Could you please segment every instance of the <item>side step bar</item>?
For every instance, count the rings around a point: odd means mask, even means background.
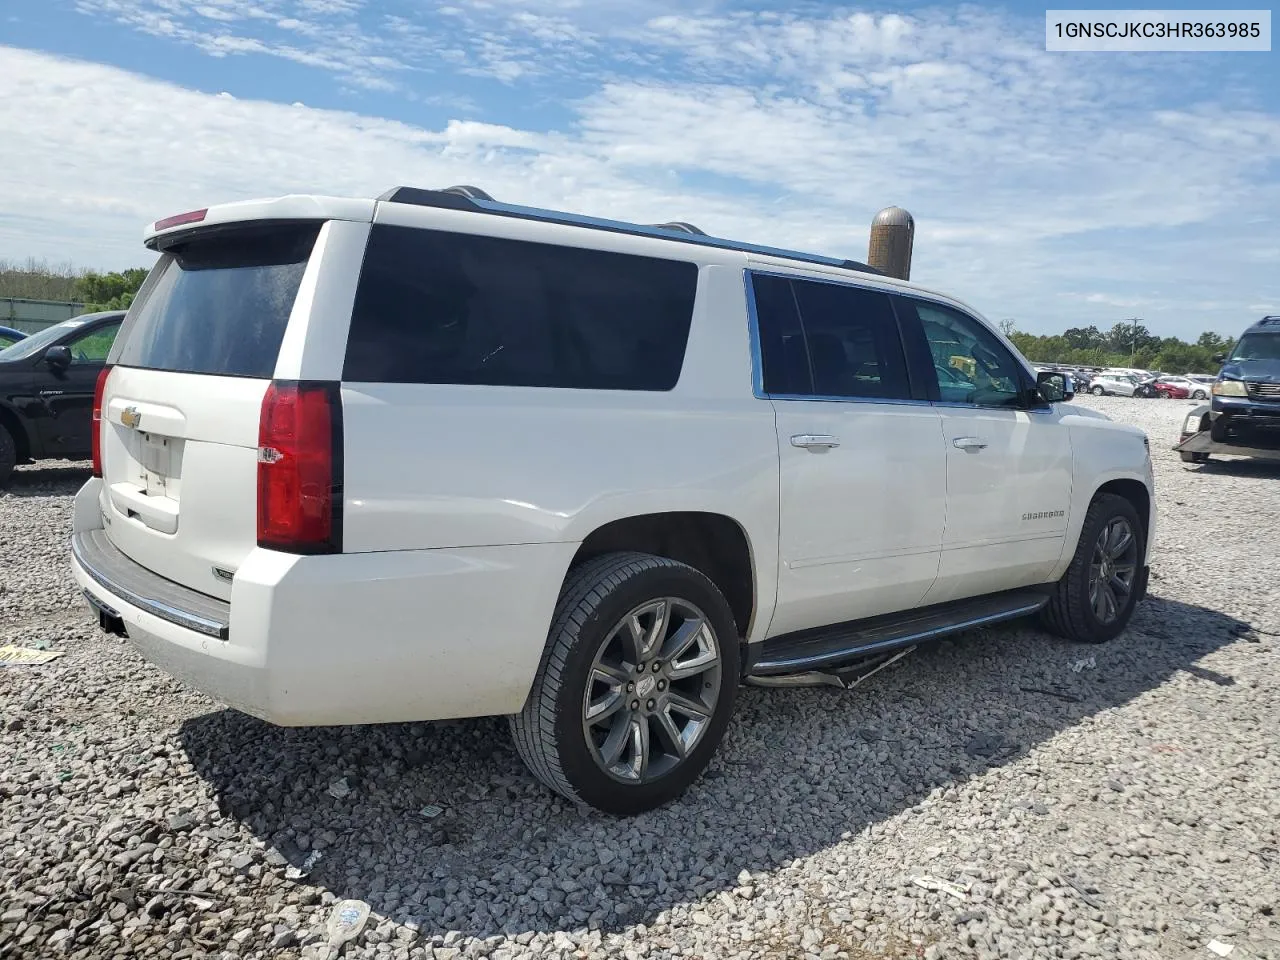
[[[749,670],[750,677],[767,677],[818,670],[855,662],[891,649],[908,646],[956,632],[1013,619],[1038,612],[1049,600],[1047,591],[1027,589],[921,608],[902,613],[784,635],[764,641],[759,658]]]

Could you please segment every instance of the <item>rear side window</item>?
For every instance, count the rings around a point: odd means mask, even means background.
[[[271,379],[287,322],[319,230],[319,224],[255,226],[200,236],[165,251],[170,256],[156,268],[162,272],[126,321],[116,364],[157,370]]]
[[[695,299],[697,267],[691,263],[576,248],[394,226],[373,227],[355,300],[344,370],[344,381],[437,384],[470,384],[620,390],[666,391],[675,387],[683,362]]]
[[[766,394],[833,398],[908,399],[911,393],[903,348],[890,296],[878,291],[834,283],[756,274],[752,276],[761,346],[763,384]]]

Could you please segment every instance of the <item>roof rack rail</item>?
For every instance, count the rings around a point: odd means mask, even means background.
[[[692,224],[681,221],[672,221],[666,223],[650,225],[657,229],[681,231],[696,236],[709,236],[704,231]]]
[[[401,186],[391,188],[376,198],[380,201],[458,210],[583,227],[628,235],[647,236],[717,248],[777,257],[883,276],[882,271],[859,261],[818,255],[712,237],[694,225],[681,221],[650,225],[643,225],[538,208],[498,202],[484,191],[472,186],[461,185],[438,190]]]

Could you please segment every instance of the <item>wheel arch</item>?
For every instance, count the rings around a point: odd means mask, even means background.
[[[1143,481],[1127,477],[1110,480],[1099,486],[1090,499],[1090,505],[1104,494],[1116,495],[1130,502],[1139,516],[1144,533],[1144,562],[1150,554],[1152,534],[1152,503],[1150,490]]]
[[[0,403],[0,426],[4,426],[13,438],[16,449],[16,458],[19,463],[31,458],[33,452],[31,439],[21,419],[14,410],[5,404]]]
[[[570,572],[591,558],[613,552],[635,551],[669,558],[698,569],[714,583],[729,603],[741,639],[749,635],[759,613],[757,565],[748,532],[740,522],[726,514],[697,511],[674,511],[626,516],[601,524],[584,538],[570,564]]]

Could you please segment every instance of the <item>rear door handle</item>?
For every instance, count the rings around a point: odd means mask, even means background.
[[[960,437],[953,440],[953,445],[957,448],[963,450],[982,450],[988,446],[987,442],[979,438],[973,437]]]
[[[795,435],[789,440],[794,447],[813,450],[818,449],[827,449],[839,447],[840,441],[834,435]]]

